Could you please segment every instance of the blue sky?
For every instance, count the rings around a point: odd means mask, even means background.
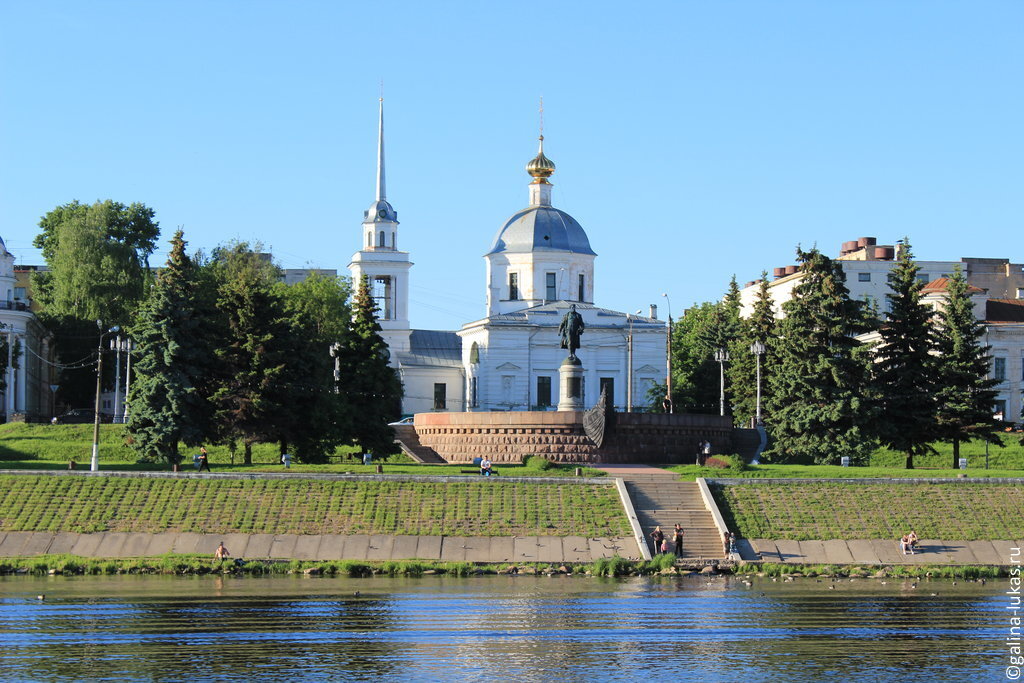
[[[1024,114],[1024,2],[750,1],[644,3],[264,2],[35,2],[0,3],[0,235],[22,264],[41,262],[31,245],[40,215],[71,199],[140,201],[155,209],[164,232],[155,262],[162,262],[174,227],[183,226],[191,247],[208,249],[233,237],[267,244],[284,267],[345,268],[359,244],[361,214],[373,197],[378,92],[384,81],[388,195],[401,220],[399,243],[412,257],[411,319],[416,328],[451,329],[484,316],[484,254],[505,219],[528,203],[526,163],[536,152],[538,97],[545,97],[545,152],[557,164],[552,202],[581,221],[596,252],[596,304],[628,312],[671,297],[674,315],[694,302],[719,298],[734,273],[742,284],[793,260],[794,247],[816,245],[835,257],[841,242],[871,235],[888,244],[908,234],[919,258],[1001,257],[1023,262]]]

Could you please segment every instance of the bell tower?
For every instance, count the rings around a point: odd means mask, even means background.
[[[408,252],[398,250],[398,224],[397,213],[386,198],[383,120],[383,97],[379,103],[378,150],[377,159],[376,196],[374,201],[364,213],[361,236],[361,249],[353,255],[349,268],[355,289],[364,274],[367,278],[378,309],[377,314],[382,330],[382,335],[392,354],[409,351],[411,333],[408,315],[408,284],[411,265]]]

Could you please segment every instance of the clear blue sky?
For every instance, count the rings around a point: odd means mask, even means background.
[[[919,258],[1003,257],[1024,261],[1024,39],[1024,2],[754,1],[638,3],[602,2],[143,2],[9,0],[0,5],[0,235],[23,264],[41,262],[31,245],[40,215],[71,199],[140,201],[155,209],[163,230],[158,263],[176,226],[183,226],[191,248],[210,248],[232,238],[264,242],[285,267],[327,267],[344,272],[359,242],[361,214],[373,198],[378,90],[384,80],[389,199],[400,213],[400,243],[413,259],[411,316],[414,327],[452,329],[484,315],[484,254],[505,219],[528,203],[526,163],[536,152],[538,96],[544,95],[546,152],[557,163],[553,200],[582,223],[596,252],[596,304],[629,312],[671,296],[674,315],[693,302],[720,298],[734,272],[741,284],[792,260],[795,245],[817,245],[834,257],[843,241],[874,235],[884,244],[909,234]]]

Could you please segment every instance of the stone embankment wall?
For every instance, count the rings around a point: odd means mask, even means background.
[[[420,413],[415,416],[415,429],[421,444],[432,449],[449,462],[461,463],[485,456],[495,462],[519,463],[528,455],[538,455],[555,462],[614,463],[638,462],[649,463],[682,463],[695,461],[698,443],[705,439],[712,443],[714,453],[732,453],[732,418],[711,415],[628,413],[616,413],[613,425],[607,429],[604,442],[600,448],[586,436],[582,425],[584,412],[526,412],[506,412],[452,413]]]

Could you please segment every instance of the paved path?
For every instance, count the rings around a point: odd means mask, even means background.
[[[467,537],[443,536],[244,534],[206,534],[169,532],[153,534],[108,532],[88,534],[37,532],[0,532],[0,557],[19,557],[49,554],[70,554],[79,556],[108,558],[153,557],[169,553],[211,555],[222,540],[233,557],[252,559],[348,560],[396,560],[413,559],[483,563],[525,562],[591,562],[596,559],[617,556],[638,559],[636,543],[632,538],[540,537]]]
[[[664,469],[644,465],[624,464],[607,464],[596,468],[623,479],[637,515],[645,538],[649,544],[653,545],[650,534],[659,525],[672,547],[672,530],[677,522],[684,528],[683,558],[692,560],[721,559],[725,558],[721,534],[716,526],[712,515],[706,506],[696,483],[680,481],[679,475]],[[660,551],[652,548],[652,556]]]
[[[1011,548],[1024,548],[1024,541],[957,541],[922,539],[916,552],[912,555],[902,555],[897,541],[874,539],[856,540],[796,541],[752,539],[741,544],[739,548],[742,559],[750,561],[762,560],[766,562],[800,564],[826,564],[887,565],[920,564],[1010,565]]]

